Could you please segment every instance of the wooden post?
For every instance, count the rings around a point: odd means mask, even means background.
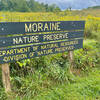
[[[72,74],[72,72],[74,65],[74,51],[69,51],[68,53],[69,61],[71,66],[70,67],[70,71]]]
[[[10,79],[10,73],[9,64],[3,64],[1,65],[2,71],[2,79],[3,85],[5,89],[5,91],[6,93],[11,92],[11,88]],[[3,15],[2,15],[4,19],[5,17],[4,13]],[[3,21],[6,22],[6,19]]]
[[[5,89],[6,93],[11,92],[10,77],[10,75],[9,64],[3,64],[1,65],[2,69],[2,77],[3,85]]]

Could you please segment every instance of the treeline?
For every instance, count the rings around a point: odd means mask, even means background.
[[[0,11],[10,11],[25,12],[47,12],[60,11],[60,8],[54,4],[50,5],[42,3],[40,3],[34,0],[0,0]]]
[[[100,9],[100,6],[94,6],[92,7],[88,7],[88,9]]]

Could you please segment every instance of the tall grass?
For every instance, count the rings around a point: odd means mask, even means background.
[[[0,20],[9,22],[12,21],[19,21],[17,22],[26,21],[56,21],[77,20],[85,20],[86,22],[85,31],[84,48],[79,50],[76,50],[74,56],[75,54],[74,67],[73,74],[71,74],[69,70],[70,68],[70,64],[68,60],[67,52],[65,53],[66,57],[67,58],[62,58],[62,54],[50,55],[44,57],[44,56],[39,58],[39,57],[28,60],[24,60],[19,62],[13,63],[10,64],[11,78],[12,89],[13,93],[8,98],[10,100],[85,100],[93,100],[100,99],[100,85],[99,87],[100,81],[100,73],[99,69],[100,65],[100,41],[99,43],[100,35],[99,36],[100,28],[100,19],[99,17],[87,16],[72,16],[72,14],[71,13],[67,14],[62,12],[57,14],[51,13],[27,13],[11,12],[13,13],[7,12],[0,12]],[[4,92],[3,85],[2,87],[2,82],[0,82],[0,100],[7,100],[7,96]],[[88,37],[90,39],[85,39]]]

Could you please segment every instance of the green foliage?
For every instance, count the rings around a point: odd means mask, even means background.
[[[100,9],[100,6],[94,6],[92,7],[88,7],[88,9]]]
[[[89,38],[93,38],[93,40],[91,39],[84,40],[84,45],[83,49],[77,50],[75,50],[75,58],[74,69],[83,72],[82,74],[77,74],[81,76],[80,77],[70,73],[70,64],[67,57],[65,58],[62,57],[62,54],[51,55],[34,58],[16,62],[17,63],[11,63],[10,66],[11,78],[12,90],[14,94],[12,94],[12,100],[79,100],[99,100],[100,98],[100,51],[100,45],[99,38],[100,40],[99,29],[99,22],[93,23],[93,20],[89,20],[91,21],[90,27],[87,27],[86,32]],[[36,10],[34,5],[32,9],[31,10],[32,3],[31,3],[30,4],[29,11],[38,11],[42,9],[44,11],[54,11],[54,6],[42,4],[41,9],[37,7]],[[0,99],[2,100],[6,100],[7,98],[2,85],[2,82],[0,82]],[[1,73],[0,71],[0,80],[1,78]],[[22,9],[23,10],[21,6],[18,8]],[[66,16],[66,12],[64,12],[64,13]],[[98,67],[99,68],[94,68],[94,67]],[[39,5],[37,2],[35,3]],[[32,0],[29,1],[33,2],[32,1]],[[67,53],[64,54],[67,55]],[[34,4],[34,0],[33,1]]]
[[[86,75],[83,77],[75,76],[74,79],[77,80],[73,83],[69,83],[68,85],[65,81],[63,84],[59,84],[55,81],[53,82],[49,79],[46,77],[49,75],[45,74],[44,74],[40,71],[36,71],[33,76],[33,73],[30,78],[30,76],[27,76],[27,77],[22,80],[24,80],[23,83],[22,87],[20,88],[18,92],[19,96],[17,94],[16,99],[17,100],[21,100],[19,99],[24,100],[74,100],[72,99],[77,100],[94,100],[98,99],[99,100],[100,98],[100,68],[94,68],[96,69],[92,69],[90,73],[89,73],[87,77]]]
[[[49,12],[53,12],[55,10],[56,11],[60,11],[60,8],[55,5],[54,4],[49,6],[48,4],[39,3],[34,0],[21,0],[21,3],[20,0],[0,0],[0,10],[3,11],[9,11],[24,12],[42,12],[40,11],[45,12],[43,11]]]
[[[100,34],[99,36],[100,32],[99,30],[98,32],[92,31],[91,34],[91,38],[96,39],[98,41],[100,41]]]
[[[7,96],[3,87],[2,82],[1,80],[0,82],[0,100],[6,100],[7,98]],[[0,81],[2,78],[2,72],[0,67]]]
[[[94,69],[96,70],[92,70],[94,71],[90,73],[88,77],[87,76],[83,78],[81,77],[75,77],[77,78],[77,82],[73,84],[69,84],[67,85],[65,84],[61,86],[56,87],[51,90],[47,91],[45,91],[37,96],[36,99],[36,100],[40,98],[42,99],[40,100],[44,100],[46,99],[51,100],[55,99],[56,100],[60,100],[58,99],[63,100],[73,100],[71,99],[78,100],[83,100],[83,99],[87,100],[92,99],[90,100],[94,99],[95,100],[96,98],[100,99],[100,85],[99,87],[100,81],[100,76],[99,72],[100,72],[98,69]]]
[[[7,96],[3,87],[2,88],[0,84],[0,100],[7,100]]]
[[[88,18],[88,21],[86,21],[86,25],[87,25],[85,28],[85,37],[86,37],[99,40],[100,36],[99,34],[100,32],[100,21],[98,20],[96,20],[92,18]]]
[[[76,68],[80,68],[82,70],[87,70],[88,68],[97,66],[98,63],[100,63],[100,59],[99,61],[100,56],[99,52],[100,48],[100,43],[96,42],[98,41],[92,40],[85,40],[84,44],[84,48],[79,50],[76,50],[75,53],[75,62]]]

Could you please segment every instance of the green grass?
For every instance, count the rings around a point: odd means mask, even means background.
[[[34,86],[35,83],[30,82],[30,85],[32,85],[31,89],[29,89],[29,94],[27,90],[27,93],[21,98],[20,96],[16,97],[17,98],[13,100],[100,100],[100,68],[94,68],[89,72],[88,76],[86,75],[79,77],[80,76],[75,76],[73,77],[75,81],[74,83],[68,82],[70,83],[65,82],[61,84],[57,84],[56,82],[56,86],[54,82],[54,86],[51,82],[52,86],[49,83],[50,88],[49,86],[48,88],[44,86],[44,88],[37,83],[35,87]],[[34,92],[36,92],[36,88],[38,89],[37,93],[34,94]]]

